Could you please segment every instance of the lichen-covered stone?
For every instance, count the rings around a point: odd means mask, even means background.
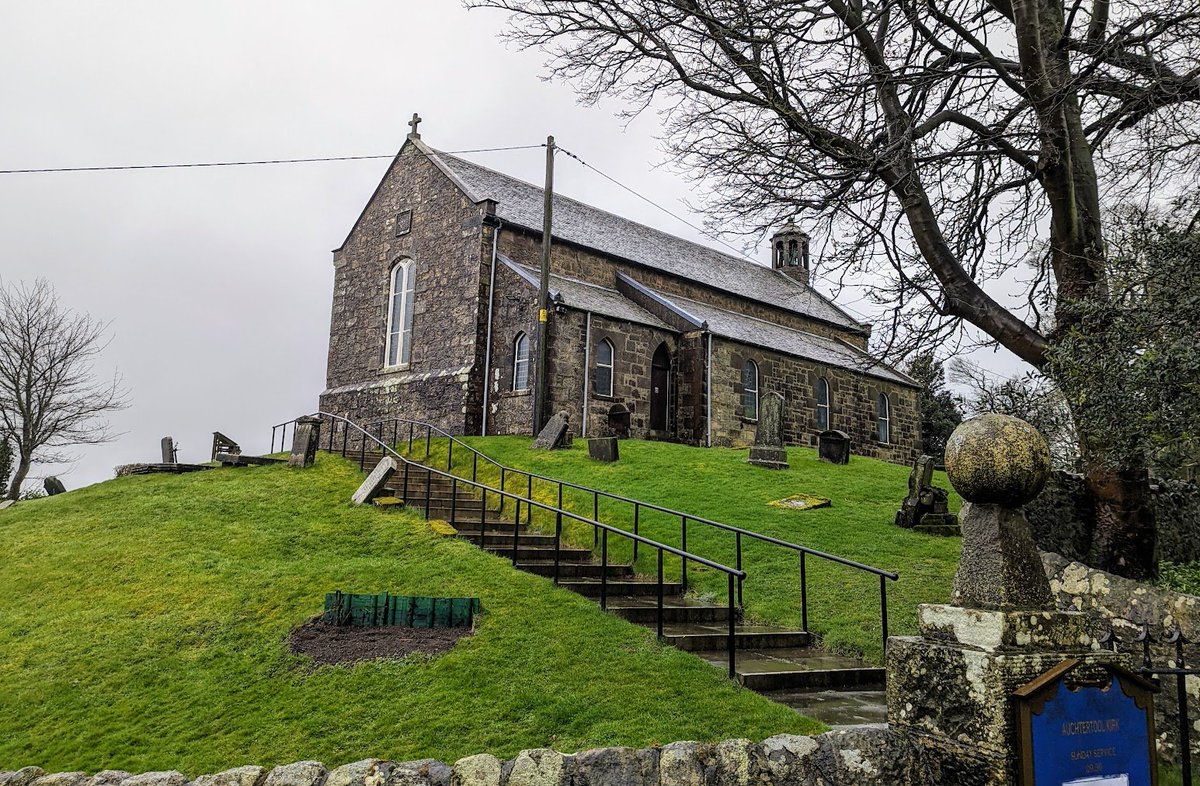
[[[910,736],[881,726],[837,730],[818,736],[817,767],[827,782],[841,786],[875,786],[879,784],[906,784],[917,786],[934,783],[922,758],[920,748]]]
[[[719,742],[713,749],[711,766],[712,778],[705,781],[717,786],[750,786],[752,775],[752,765],[755,746],[749,739],[732,739]]]
[[[265,779],[268,771],[264,766],[248,765],[225,770],[218,773],[199,776],[193,782],[193,786],[260,786]]]
[[[131,773],[119,770],[102,770],[94,775],[88,782],[88,786],[118,786],[133,776]]]
[[[952,600],[958,606],[985,609],[1053,609],[1053,601],[1040,559],[1021,510],[994,504],[964,503],[961,513],[962,549],[953,585]]]
[[[151,772],[134,775],[122,782],[122,786],[187,786],[190,782],[188,778],[180,772],[172,770]]]
[[[1033,499],[1044,485],[1050,470],[1049,450],[1044,437],[1032,426],[1019,418],[995,413],[988,413],[971,418],[959,425],[948,439],[945,452],[946,471],[952,485],[965,501],[1018,507]]]
[[[507,782],[508,786],[561,786],[567,783],[565,777],[565,757],[560,753],[551,749],[522,750],[512,763]]]
[[[453,772],[450,766],[432,758],[398,763],[384,762],[379,765],[377,776],[368,779],[366,786],[450,786]]]
[[[265,786],[322,786],[328,771],[321,762],[313,761],[302,761],[290,764],[278,766],[271,770],[265,781]]]
[[[819,745],[815,738],[803,736],[783,734],[774,736],[765,740],[757,746],[760,753],[759,761],[766,781],[772,784],[814,784],[815,769],[814,764]]]
[[[325,786],[368,786],[367,779],[377,773],[380,760],[372,758],[340,766],[330,771],[325,782]]]
[[[85,786],[90,777],[84,772],[63,772],[43,775],[35,779],[31,782],[31,786]]]
[[[632,784],[657,784],[659,776],[659,755],[656,749],[635,749],[623,747],[597,749],[574,755],[572,786],[628,786]]]
[[[704,755],[710,746],[702,746],[698,743],[689,741],[670,743],[661,749],[659,759],[659,786],[704,786]]]
[[[39,767],[31,767],[20,768],[16,771],[0,773],[0,786],[29,786],[35,780],[45,775],[45,770]]]
[[[460,759],[453,766],[453,773],[450,786],[499,786],[501,777],[502,767],[501,761],[492,754],[479,754]]]

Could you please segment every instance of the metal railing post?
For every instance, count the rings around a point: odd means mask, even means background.
[[[519,529],[521,525],[519,517],[514,519],[513,525],[514,529],[513,534],[512,564],[515,566],[518,561],[519,535]]]
[[[427,426],[427,432],[425,448],[425,460],[428,461],[430,455],[432,426]]]
[[[734,598],[735,589],[734,574],[730,573],[727,577],[728,636],[728,654],[729,676],[730,680],[736,680],[736,620]]]
[[[532,504],[532,486],[533,478],[532,474],[528,474],[527,491],[527,495],[526,499]],[[530,503],[527,507],[527,523],[531,525],[532,523],[532,513],[533,507]]]
[[[458,480],[456,477],[452,479],[452,490],[451,509],[450,524],[456,524],[456,514],[457,492]]]
[[[1179,709],[1179,720],[1182,775],[1182,782],[1188,786],[1192,784],[1191,752],[1190,747],[1191,725],[1189,714],[1188,699],[1186,687],[1186,677],[1187,667],[1185,661],[1184,645],[1185,641],[1182,630],[1175,630],[1176,668],[1180,671],[1176,676],[1176,696]]]
[[[740,531],[735,533],[736,549],[736,562],[735,566],[738,571],[742,571],[743,567],[742,554],[742,536]],[[739,607],[744,607],[743,594],[743,576],[739,576],[737,580],[737,602]]]
[[[607,609],[607,565],[608,543],[608,529],[603,529],[601,536],[601,549],[602,561],[601,565],[602,569],[601,576],[600,593],[600,603],[602,611]]]
[[[688,573],[687,569],[688,561],[686,557],[681,557],[681,581],[682,591],[686,594],[688,587]],[[687,552],[687,521],[688,517],[685,515],[681,517],[681,551]]]
[[[554,568],[553,579],[556,586],[560,581],[560,570],[562,523],[562,512],[561,504],[556,512],[555,543]]]
[[[883,645],[883,650],[886,655],[888,639],[888,615],[886,587],[886,577],[882,575],[879,576],[880,588],[881,622]]]
[[[806,633],[808,630],[807,588],[806,577],[806,552],[800,551],[800,580],[801,602],[801,627]]]
[[[657,607],[656,618],[657,636],[660,643],[663,639],[664,623],[664,552],[662,548],[658,548],[657,553]]]
[[[274,426],[272,429],[271,446],[270,453],[273,454],[275,453],[274,447],[275,447],[276,432],[278,427]]]
[[[636,535],[640,534],[639,532],[640,504],[635,501],[634,506],[633,533]],[[633,542],[632,553],[632,562],[636,563],[638,555],[639,542],[636,538]]]
[[[429,521],[430,513],[431,487],[432,476],[432,472],[430,468],[427,468],[427,473],[425,495],[425,519]]]

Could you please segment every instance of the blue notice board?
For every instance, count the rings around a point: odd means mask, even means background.
[[[1018,690],[1020,759],[1023,786],[1157,786],[1157,769],[1155,760],[1152,694],[1155,689],[1151,683],[1117,666],[1104,665],[1108,680],[1100,684],[1069,685],[1065,677],[1081,663],[1076,660],[1067,660]]]

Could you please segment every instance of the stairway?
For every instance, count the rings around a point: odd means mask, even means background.
[[[744,686],[832,726],[884,722],[883,669],[856,659],[816,649],[808,631],[742,624],[735,619],[736,679]],[[515,504],[508,499],[503,513],[496,512],[497,500],[489,498],[485,510],[480,492],[460,482],[456,491],[450,478],[434,474],[427,480],[424,472],[410,470],[406,482],[403,469],[392,478],[383,492],[403,500],[406,508],[424,513],[428,504],[428,518],[448,521],[457,531],[457,536],[510,560],[516,548],[515,567],[544,577],[555,578],[555,536],[531,530],[525,523],[514,525]],[[603,598],[607,611],[641,626],[657,629],[658,583],[650,578],[636,575],[630,564],[600,565],[591,549],[562,546],[558,551],[558,585],[590,598]],[[729,606],[688,597],[679,582],[663,583],[663,641],[691,653],[724,670],[728,667]],[[371,467],[381,456],[380,453],[348,456]]]

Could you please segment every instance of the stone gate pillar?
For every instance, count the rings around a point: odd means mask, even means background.
[[[1080,613],[1056,612],[1047,579],[1021,507],[1038,494],[1049,472],[1049,453],[1044,439],[1032,426],[1016,418],[989,413],[960,424],[946,446],[946,469],[951,483],[965,501],[961,514],[962,554],[950,604],[919,606],[919,637],[892,637],[887,652],[887,719],[894,729],[907,733],[925,749],[939,784],[962,786],[1011,786],[1019,783],[1015,690],[1068,658],[1080,659],[1083,670],[1105,663],[1126,664],[1121,656],[1100,648],[1098,623]]]

